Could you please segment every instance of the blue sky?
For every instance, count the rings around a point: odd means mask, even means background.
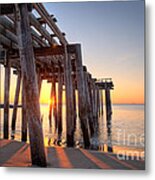
[[[128,87],[130,90],[132,85],[132,91],[141,91],[141,98],[143,97],[144,89],[144,1],[127,1],[123,2],[120,1],[116,2],[93,2],[55,3],[44,3],[45,6],[50,13],[55,15],[58,21],[57,23],[61,30],[66,33],[66,37],[69,42],[74,43],[82,43],[83,61],[87,66],[89,71],[97,78],[108,77],[112,77],[114,81],[116,89],[116,93],[122,93],[122,98],[126,96],[125,92]],[[134,92],[130,93],[134,95]]]

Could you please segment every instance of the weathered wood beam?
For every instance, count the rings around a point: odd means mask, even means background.
[[[13,47],[11,48],[17,49],[18,47],[17,37],[14,31],[14,24],[9,21],[6,17],[0,17],[1,18],[0,21],[0,30],[1,40],[2,38],[1,42],[3,45],[9,47],[7,48]],[[39,40],[41,39],[38,39],[38,36],[37,38],[35,33],[34,35],[33,29],[31,29],[31,30],[33,34],[33,36],[35,36],[35,40],[36,40],[38,41],[37,42],[41,43],[40,42]],[[39,47],[37,43],[36,42],[36,41],[32,41],[34,42],[33,43],[34,47]]]
[[[39,97],[40,95],[42,82],[42,79],[40,70],[37,70],[37,79],[38,85]]]
[[[100,101],[99,88],[97,86],[97,116],[98,120],[100,116]]]
[[[48,115],[49,123],[49,127],[52,128],[52,117],[53,103],[53,93],[54,95],[53,91],[54,92],[53,88],[53,84],[52,82],[51,87],[50,98],[49,111],[49,117]]]
[[[11,126],[12,130],[11,128],[12,131],[11,136],[13,140],[15,136],[16,122],[17,113],[18,105],[19,95],[20,91],[21,79],[21,73],[19,72],[17,76],[17,81],[15,95],[14,102],[13,111],[12,118],[12,122]]]
[[[89,148],[90,146],[90,142],[88,128],[88,124],[87,107],[87,101],[85,93],[86,93],[86,89],[85,85],[83,69],[82,60],[82,55],[81,48],[80,44],[77,44],[76,47],[76,62],[75,60],[76,66],[76,70],[77,76],[76,74],[77,80],[78,97],[79,111],[79,115],[81,126],[82,131],[83,135],[84,145],[85,148]]]
[[[46,22],[43,18],[40,17],[36,19],[40,22],[38,23],[45,24],[46,24]],[[56,19],[53,14],[49,15],[51,16],[51,18],[55,19],[56,21]]]
[[[45,41],[43,40],[35,30],[31,28],[31,31],[32,37],[40,46],[44,47],[48,47],[50,45]]]
[[[104,112],[103,101],[104,103],[103,94],[103,90],[102,89],[98,90],[100,91],[100,115],[101,115],[100,119],[101,117],[100,122],[100,129],[102,127],[104,130]],[[102,138],[102,144],[100,148],[101,148],[103,152],[104,150],[104,138]],[[104,134],[104,131],[103,132]],[[103,137],[104,137],[104,136],[103,135]]]
[[[57,67],[58,65],[58,60],[57,60],[52,57],[46,58],[48,57],[43,57],[39,56],[41,57],[36,57],[35,60],[36,65],[39,65],[44,66],[46,71],[53,68],[53,66]],[[18,56],[19,55],[10,55],[11,67],[20,69],[20,60]],[[4,60],[1,60],[0,63],[3,64],[4,62]]]
[[[55,46],[47,47],[39,48],[35,48],[34,51],[36,56],[48,56],[59,55],[63,55],[64,53],[64,47],[60,45],[53,45]],[[75,49],[76,45],[74,44],[69,44],[71,45],[67,45],[67,52],[71,54],[75,54]]]
[[[13,14],[15,11],[15,4],[1,4],[0,7],[0,15]],[[33,4],[28,4],[28,11],[32,11],[33,6],[31,5]]]
[[[5,73],[4,88],[4,118],[3,131],[3,135],[4,139],[8,139],[9,135],[9,102],[10,86],[10,74],[11,76],[10,72],[11,74],[10,69],[10,62],[8,57],[7,55],[6,63],[4,67],[5,67]]]
[[[14,33],[14,35],[17,39],[16,34],[15,27],[15,20],[14,16],[10,15],[7,16],[9,17],[3,16],[1,16],[0,19],[0,24],[1,24],[7,29],[13,33]],[[32,42],[36,45],[34,46],[37,47],[37,44],[34,43],[36,42],[42,46],[44,47],[48,47],[49,45],[44,41],[42,39],[36,31],[31,27],[31,31],[34,41]],[[13,21],[14,23],[10,22]],[[11,21],[9,20],[10,18],[11,20]]]
[[[62,104],[63,106],[62,101],[63,86],[63,76],[61,68],[61,66],[59,66],[58,75],[58,140],[57,144],[60,145],[62,133]]]
[[[67,127],[66,125],[67,133],[67,146],[69,147],[73,147],[74,145],[74,114],[75,113],[74,110],[73,93],[73,88],[71,72],[72,72],[71,66],[71,62],[70,55],[67,51],[67,47],[65,46],[64,46],[64,52],[65,50],[64,59],[64,77],[65,87],[66,103],[66,121]]]
[[[38,87],[37,80],[35,63],[34,58],[34,54],[32,44],[32,40],[30,26],[28,15],[28,13],[27,4],[17,4],[15,5],[16,9],[16,20],[17,26],[18,42],[20,49],[19,48],[20,54],[20,58],[22,75],[25,79],[24,83],[26,88],[25,89],[26,103],[28,122],[29,130],[30,142],[31,154],[32,164],[35,165],[42,166],[42,167],[47,165],[46,162],[45,152],[44,147],[43,134],[41,120],[40,112],[39,99]]]
[[[100,93],[100,106],[101,110],[100,108],[102,118],[103,116],[104,111],[103,102],[103,90],[101,88]]]
[[[17,44],[13,42],[9,39],[3,35],[1,33],[0,36],[0,41],[3,46],[8,48],[11,49],[9,48],[17,49],[18,48]]]
[[[13,33],[6,29],[0,24],[0,33],[2,34],[7,38],[17,44],[17,36]]]
[[[11,22],[8,18],[9,17],[4,16],[0,16],[0,24],[4,27],[6,28],[4,29],[7,29],[13,33],[17,32],[15,30],[15,24]]]
[[[96,145],[95,141],[96,142],[95,140],[97,140],[93,138],[95,138],[94,135],[95,135],[94,132],[95,132],[94,127],[93,115],[92,100],[92,92],[91,92],[92,90],[90,85],[88,81],[88,73],[86,72],[84,72],[85,84],[86,88],[86,92],[87,106],[88,121],[90,132],[90,136],[91,138],[90,145],[91,143],[90,148],[92,149],[96,149]]]
[[[54,33],[55,34],[56,34],[61,43],[61,44],[66,45],[68,44],[67,41],[60,30],[57,26],[54,21],[51,17],[47,11],[41,3],[36,3],[32,5],[34,6],[34,7],[41,16],[49,26]]]
[[[76,130],[76,123],[77,115],[77,111],[76,104],[77,106],[76,101],[76,88],[77,86],[76,77],[73,77],[72,75],[73,89],[73,101],[74,115],[74,131],[73,129],[74,133],[73,131],[74,134]]]
[[[113,152],[112,143],[112,133],[111,135],[112,126],[111,122],[112,118],[112,112],[111,101],[110,94],[110,90],[111,89],[107,88],[105,90],[105,97],[106,111],[106,118],[107,128],[108,142],[108,152]]]
[[[95,82],[96,85],[101,89],[106,89],[108,87],[110,89],[114,89],[114,85],[112,81],[107,82],[105,81],[103,82]]]
[[[58,61],[62,61],[61,62],[63,66],[64,50],[63,46],[58,45],[54,45],[56,46],[37,48],[34,48],[35,58],[36,56],[36,61],[40,62],[41,63],[46,63],[50,65],[48,66],[51,66],[51,62],[55,63],[53,64],[58,64]],[[14,54],[10,55],[10,58],[19,61],[19,54],[17,50]],[[74,49],[75,48],[74,45],[68,45],[67,52],[73,54],[75,52]],[[73,64],[75,63],[75,59],[72,59],[71,62],[71,64]],[[74,69],[76,68],[72,65],[72,69]],[[54,58],[57,56],[59,56],[59,58]]]
[[[37,20],[35,16],[31,13],[29,15],[30,20],[30,24],[34,26],[44,37],[48,40],[50,44],[53,44],[54,42],[49,33],[46,29],[46,28],[43,27]]]
[[[53,95],[52,99],[53,103],[53,113],[55,125],[55,128],[54,131],[55,129],[54,133],[56,134],[58,122],[57,121],[57,97],[56,84],[56,80],[54,76],[53,79],[52,85],[53,91]]]
[[[10,14],[14,13],[15,9],[15,8],[14,4],[1,4],[0,7],[0,15]]]
[[[98,89],[96,85],[95,86],[95,82],[96,81],[92,80],[92,86],[93,100],[93,116],[94,124],[94,128],[95,132],[94,130],[94,135],[97,141],[98,139],[98,129],[99,131],[98,127],[99,123],[98,125],[98,98],[97,100],[98,96]]]
[[[25,77],[23,75],[22,80],[22,112],[21,127],[21,141],[26,142],[27,140],[27,133],[28,119],[27,113],[28,111],[27,112],[26,99],[26,88],[25,84],[26,85],[25,81]]]

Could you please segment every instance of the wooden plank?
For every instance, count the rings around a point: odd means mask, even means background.
[[[84,145],[85,148],[89,148],[90,147],[90,143],[88,129],[88,124],[87,107],[87,103],[86,94],[86,89],[85,84],[83,71],[82,60],[81,46],[78,43],[76,46],[76,62],[75,60],[76,66],[76,71],[77,85],[78,93],[79,111],[79,115],[81,126],[82,131],[83,135]]]
[[[11,74],[10,69],[10,61],[8,55],[7,56],[6,63],[4,67],[5,67],[5,73],[4,88],[4,118],[3,131],[3,135],[4,139],[8,139],[9,135],[9,102],[10,86],[10,76],[11,76],[10,72]]]
[[[20,91],[21,79],[21,73],[19,72],[17,76],[16,93],[15,91],[15,93],[14,104],[12,118],[12,122],[11,126],[12,130],[11,137],[13,140],[15,137],[16,122],[17,112],[18,107],[16,106],[18,106],[19,96]]]
[[[17,29],[19,49],[22,74],[25,80],[24,82],[25,84],[26,89],[25,87],[26,104],[28,121],[29,133],[30,140],[31,154],[32,164],[44,167],[46,166],[46,160],[44,148],[43,134],[42,129],[41,118],[40,114],[39,97],[37,80],[35,62],[34,58],[34,54],[32,44],[32,40],[30,26],[28,15],[28,13],[27,4],[17,4],[15,5],[16,9],[16,17]]]

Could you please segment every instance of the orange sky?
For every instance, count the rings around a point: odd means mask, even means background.
[[[119,78],[114,79],[116,78],[115,77],[113,78],[114,84],[114,91],[113,89],[111,94],[112,100],[112,102],[116,104],[133,104],[131,103],[138,104],[143,104],[144,102],[144,85],[143,78],[139,79],[140,80],[136,82],[134,81],[126,81],[128,80],[123,78],[125,77],[123,76]],[[41,92],[40,102],[43,103],[49,103],[50,91],[50,89],[51,85],[45,81],[43,81]],[[11,103],[13,102],[14,98],[15,89],[16,83],[16,75],[13,75],[12,73],[11,80],[10,99]],[[0,85],[1,92],[0,103],[3,103],[4,93],[4,67],[3,69],[1,65],[1,81]]]

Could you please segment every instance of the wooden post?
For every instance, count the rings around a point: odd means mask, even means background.
[[[55,124],[55,133],[56,133],[58,125],[57,118],[57,97],[56,84],[56,79],[54,76],[52,85],[53,87],[53,102],[54,100],[53,105],[53,113]]]
[[[4,139],[8,139],[9,135],[9,101],[10,85],[10,62],[8,56],[8,54],[6,58],[6,63],[4,67],[5,67],[5,75],[4,88],[5,86],[4,91],[4,120],[3,131],[3,135]]]
[[[99,121],[100,113],[100,97],[99,88],[97,86],[97,117]]]
[[[86,90],[84,77],[82,61],[81,47],[80,44],[77,44],[76,47],[76,73],[77,83],[78,95],[79,115],[81,126],[82,132],[83,134],[84,146],[87,150],[90,146],[89,134],[88,129],[88,122],[87,109],[87,105]]]
[[[84,71],[83,73],[84,73],[85,82],[86,92],[87,104],[87,108],[88,122],[90,130],[90,136],[92,137],[94,134],[93,119],[93,117],[91,105],[91,98],[88,82],[87,72]]]
[[[40,70],[38,70],[37,74],[38,88],[39,94],[40,96],[42,82],[42,79],[41,75]]]
[[[100,112],[101,118],[100,123],[101,121],[100,127],[102,131],[103,129],[102,133],[104,133],[104,113],[103,108],[104,110],[103,103],[103,91],[104,90],[100,89],[100,109],[101,107]],[[104,151],[104,137],[103,137],[101,146],[101,150]]]
[[[26,102],[26,106],[28,122],[29,130],[30,141],[31,153],[32,164],[44,167],[46,166],[46,158],[45,156],[44,145],[42,127],[40,114],[39,97],[38,86],[37,82],[36,69],[32,44],[32,40],[28,13],[27,4],[15,4],[16,14],[16,18],[17,32],[19,49],[20,57],[21,68],[22,72],[22,76],[24,77]]]
[[[54,94],[53,85],[53,79],[52,81],[51,88],[50,99],[49,112],[49,127],[52,128],[52,117],[53,103],[53,98]]]
[[[22,77],[22,115],[21,130],[21,141],[26,142],[27,140],[27,122],[28,124],[27,120],[28,122],[27,117],[28,119],[27,114],[26,99],[26,94],[25,89],[26,91],[25,83],[25,79],[26,78]]]
[[[14,104],[12,118],[12,123],[11,128],[12,126],[12,131],[11,136],[13,140],[15,136],[16,121],[17,113],[17,109],[19,97],[20,90],[21,80],[21,74],[22,73],[18,72],[17,82],[15,96],[14,100]]]
[[[94,149],[98,150],[99,146],[98,137],[99,130],[98,125],[98,108],[97,97],[98,99],[97,94],[97,92],[98,90],[95,84],[94,80],[92,80],[92,88],[93,104],[93,113],[94,129],[94,135],[92,139],[92,149]]]
[[[74,131],[73,129],[74,132],[72,133],[75,133],[76,127],[76,120],[77,116],[76,107],[76,81],[75,77],[72,77],[73,87],[73,100],[74,114]]]
[[[103,116],[103,112],[104,114],[103,108],[104,110],[103,105],[103,92],[101,88],[100,93],[100,105],[101,111],[100,109],[101,113],[102,118]]]
[[[70,54],[68,54],[67,47],[65,44],[64,49],[64,53],[65,51],[64,58],[64,76],[65,84],[66,100],[66,121],[67,137],[67,146],[69,147],[73,147],[74,145],[74,113],[73,96],[73,88],[71,72],[72,72],[71,63]]]
[[[62,70],[61,66],[59,66],[58,73],[58,145],[60,145],[62,133],[62,99],[63,85],[63,79]]]
[[[112,152],[113,151],[112,147],[111,132],[111,127],[112,129],[111,124],[112,111],[111,104],[110,94],[110,90],[111,89],[107,88],[105,90],[105,96],[106,110],[106,114],[107,128],[108,142],[108,152]]]

